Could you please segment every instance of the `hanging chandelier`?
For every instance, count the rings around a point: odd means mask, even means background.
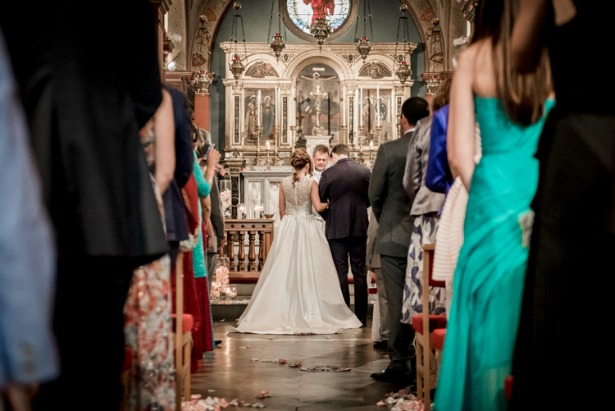
[[[241,5],[239,1],[234,1],[233,7],[236,11],[233,17],[230,42],[232,42],[231,49],[231,61],[229,65],[229,68],[235,80],[238,80],[245,69],[245,66],[242,61],[247,57],[247,51],[244,28],[243,19],[239,11],[241,9]],[[243,47],[244,51],[243,58],[240,54],[238,43],[238,29],[239,23],[241,26],[241,31]]]
[[[399,79],[402,85],[404,85],[411,74],[411,70],[406,61],[402,60],[399,65],[398,68],[395,73],[396,75]]]
[[[357,33],[359,24],[359,20],[360,16],[357,16],[357,23],[355,27],[355,42],[356,48],[360,56],[365,61],[372,48],[370,37],[374,38],[373,37],[372,18],[371,9],[370,5],[369,0],[364,0],[363,7],[363,33],[362,37],[358,38]],[[369,19],[370,38],[367,35],[367,23]]]
[[[196,67],[205,65],[209,60],[211,53],[209,49],[209,41],[211,37],[205,25],[207,23],[207,19],[205,15],[201,15],[199,18],[200,22],[197,38],[196,37],[197,50],[192,55],[192,65]],[[205,94],[209,92],[209,88],[216,74],[205,69],[200,69],[199,71],[193,73],[191,81],[197,93],[201,94]]]
[[[397,35],[395,46],[395,60],[398,64],[395,74],[396,74],[402,85],[405,85],[412,72],[408,63],[410,51],[409,48],[409,32],[408,17],[406,14],[408,10],[406,5],[402,4],[400,7],[401,14],[398,20]],[[401,35],[403,38],[401,41],[401,50],[398,50]],[[402,32],[400,37],[400,31]],[[408,61],[406,58],[408,55]]]
[[[195,37],[196,50],[192,54],[192,66],[196,67],[205,64],[208,60],[211,54],[209,47],[209,42],[211,38],[210,34],[206,28],[207,18],[204,14],[199,17],[200,22],[196,38]]]
[[[332,31],[331,27],[327,19],[323,17],[318,17],[320,18],[316,18],[310,29],[312,34],[317,40],[318,45],[322,47],[326,39],[328,38]]]
[[[269,29],[267,38],[268,40],[271,38],[271,40],[269,44],[275,55],[277,61],[279,58],[286,45],[284,40],[286,36],[285,27],[282,23],[283,18],[278,11],[278,31],[271,37],[271,31],[273,15],[274,1],[276,0],[272,0],[271,6],[271,10],[269,18]],[[284,29],[284,35],[281,34]]]

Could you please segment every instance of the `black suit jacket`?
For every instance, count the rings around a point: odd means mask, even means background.
[[[91,13],[85,1],[68,0],[59,2],[16,3],[12,13],[0,13],[0,25],[5,35],[32,133],[33,145],[42,176],[47,202],[56,232],[59,252],[91,256],[120,257],[134,267],[158,258],[169,250],[138,131],[155,112],[162,99],[155,19],[151,4],[146,0],[111,0],[105,4],[118,13]],[[119,64],[105,64],[110,57]],[[72,13],[88,18],[74,18]]]
[[[318,185],[321,202],[329,201],[329,209],[322,215],[326,220],[326,239],[336,239],[359,236],[367,236],[368,220],[367,210],[370,205],[368,194],[368,189],[370,181],[370,172],[368,168],[357,163],[349,158],[340,158],[336,164],[324,170]]]
[[[406,256],[408,251],[414,218],[410,214],[413,198],[409,197],[403,186],[403,179],[406,163],[408,147],[414,132],[407,132],[400,139],[384,143],[379,147],[372,172],[372,176],[369,186],[369,196],[373,212],[379,223],[378,236],[375,250],[378,254],[400,257]]]

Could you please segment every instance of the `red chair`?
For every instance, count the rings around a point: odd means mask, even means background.
[[[514,376],[510,375],[505,379],[505,396],[507,401],[510,401],[512,397],[513,384]]]
[[[421,295],[423,311],[421,314],[415,314],[411,319],[413,328],[415,332],[415,338],[414,342],[416,353],[417,393],[417,397],[424,401],[424,411],[431,411],[431,390],[436,387],[438,370],[438,365],[432,341],[432,333],[438,329],[445,329],[447,324],[447,315],[433,315],[429,314],[429,288],[424,285],[435,287],[445,287],[445,282],[433,280],[432,275],[433,260],[435,248],[435,244],[423,244],[423,270],[421,278],[423,287],[422,297]]]

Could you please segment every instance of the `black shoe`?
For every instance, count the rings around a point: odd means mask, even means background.
[[[373,348],[376,349],[388,349],[388,340],[384,339],[380,339],[374,342],[373,343]]]
[[[398,370],[394,369],[387,368],[381,372],[377,373],[373,373],[369,376],[377,381],[392,382],[408,384],[412,383],[413,379],[412,373],[407,370],[401,369]]]
[[[216,346],[222,344],[222,340],[214,340],[214,342]]]

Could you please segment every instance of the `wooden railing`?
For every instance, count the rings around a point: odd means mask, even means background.
[[[226,219],[225,224],[226,247],[221,250],[221,256],[229,257],[229,278],[231,283],[246,282],[248,283],[257,281],[265,262],[273,240],[274,228],[274,221],[265,219]]]

